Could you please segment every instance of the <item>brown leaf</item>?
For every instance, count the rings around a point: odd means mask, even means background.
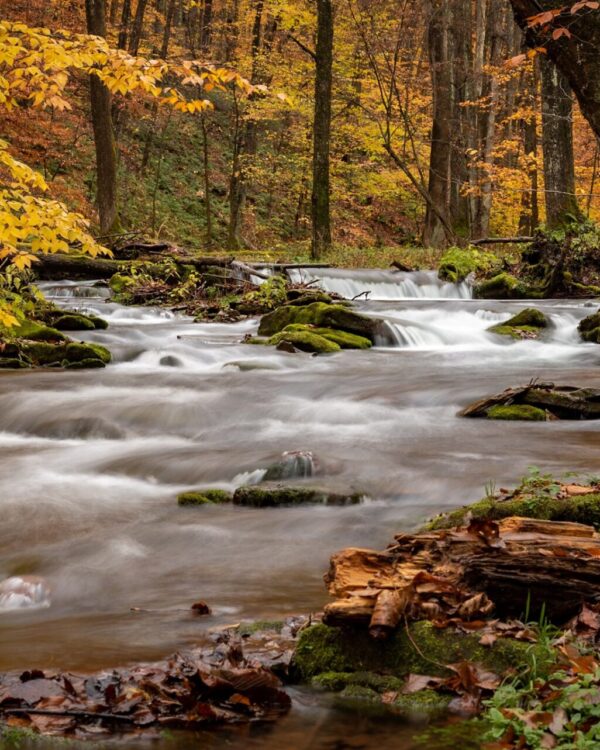
[[[548,727],[549,731],[553,733],[551,734],[557,735],[563,730],[568,721],[568,717],[566,712],[564,708],[558,706],[554,711],[551,722]]]
[[[426,689],[439,686],[443,682],[442,678],[425,675],[413,674],[411,672],[408,676],[402,690],[402,694],[411,694]]]

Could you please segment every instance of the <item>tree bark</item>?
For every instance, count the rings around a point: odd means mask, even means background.
[[[448,0],[432,0],[429,4],[428,42],[433,101],[433,118],[431,138],[428,191],[434,204],[444,213],[448,213],[450,201],[451,130],[452,110],[451,61],[449,55],[449,37],[450,9]],[[427,207],[422,241],[426,247],[440,248],[446,246],[446,236],[444,228],[437,215],[428,203]]]
[[[138,54],[140,42],[142,37],[144,17],[148,0],[138,0],[129,44],[129,52],[135,56]]]
[[[97,182],[97,203],[101,234],[109,234],[121,230],[117,204],[117,154],[111,112],[111,95],[107,88],[97,76],[90,75],[90,95],[92,123],[95,143]],[[88,33],[106,37],[105,0],[86,0],[86,16]]]
[[[545,10],[558,8],[559,4],[556,0],[510,0],[516,20],[525,32],[528,46],[546,49],[549,57],[566,77],[578,101],[584,116],[589,123],[596,136],[600,138],[600,57],[597,52],[600,47],[600,13],[596,10],[586,8],[573,15],[569,13],[563,18],[570,32],[570,37],[561,36],[558,40],[552,39],[552,31],[561,23],[560,19],[552,24],[549,30],[542,27],[529,28],[527,19]]]
[[[314,117],[313,122],[313,178],[311,203],[312,211],[312,236],[311,257],[318,260],[332,245],[330,213],[330,145],[334,20],[331,0],[317,0],[317,39],[315,55],[316,60]]]
[[[128,34],[131,11],[131,0],[123,0],[119,32],[117,45],[121,49],[126,49],[127,45]]]
[[[541,56],[542,145],[544,164],[544,181],[546,216],[546,224],[549,229],[555,229],[582,218],[577,202],[575,191],[575,168],[574,163],[572,105],[571,91],[566,75],[550,60]]]

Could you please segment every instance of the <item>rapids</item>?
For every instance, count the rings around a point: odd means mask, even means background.
[[[576,327],[591,305],[578,300],[535,302],[554,322],[542,341],[505,341],[484,329],[511,316],[528,303],[472,300],[468,285],[440,284],[433,274],[322,269],[294,273],[325,288],[357,299],[356,309],[385,320],[394,345],[324,357],[289,354],[240,342],[257,328],[257,319],[235,324],[200,324],[157,308],[127,308],[108,301],[106,289],[91,283],[55,282],[42,285],[47,296],[63,306],[101,315],[111,323],[107,330],[87,332],[80,337],[109,347],[114,362],[104,370],[0,373],[0,579],[22,575],[41,576],[50,586],[51,607],[0,612],[0,668],[53,667],[86,670],[159,657],[200,639],[204,627],[321,608],[326,599],[322,578],[331,552],[348,545],[382,547],[401,529],[410,529],[435,512],[480,498],[489,480],[502,487],[517,482],[532,464],[546,471],[599,472],[600,424],[595,422],[499,423],[456,419],[457,411],[471,401],[534,378],[583,385],[597,384],[600,347],[578,341]],[[232,488],[259,478],[289,450],[312,453],[318,483],[334,490],[367,492],[371,500],[357,506],[255,510],[228,506],[178,508],[175,495],[198,486]],[[346,722],[336,714],[326,728],[320,724],[329,709],[301,690],[293,714],[256,745],[240,741],[239,747],[333,747]],[[197,599],[207,600],[215,612],[210,621],[195,620],[185,611]],[[384,739],[365,725],[360,747],[378,747]],[[316,733],[313,745],[299,740],[308,721]],[[213,737],[206,746],[222,746]]]

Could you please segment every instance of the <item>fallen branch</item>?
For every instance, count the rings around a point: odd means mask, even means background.
[[[470,241],[470,245],[498,244],[519,243],[524,244],[533,242],[535,238],[531,236],[516,236],[514,237],[500,237],[482,238]]]

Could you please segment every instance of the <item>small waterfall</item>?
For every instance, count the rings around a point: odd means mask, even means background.
[[[336,293],[348,299],[359,298],[363,300],[436,299],[468,299],[472,297],[471,287],[467,283],[455,284],[441,282],[434,271],[406,273],[380,270],[358,269],[335,269],[292,269],[288,271],[291,280],[296,283],[307,283],[313,281],[323,290]]]

